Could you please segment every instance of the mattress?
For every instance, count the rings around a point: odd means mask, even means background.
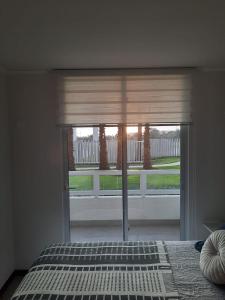
[[[225,286],[217,285],[210,282],[205,278],[203,276],[199,267],[200,253],[194,249],[194,241],[186,241],[174,242],[170,241],[166,243],[167,247],[170,261],[176,286],[180,296],[180,299],[187,300],[185,299],[212,300],[220,300],[225,299]]]
[[[199,254],[194,248],[194,242],[189,242],[140,241],[142,242],[109,242],[89,243],[55,244],[44,249],[40,255],[35,261],[27,274],[15,292],[12,298],[14,300],[27,300],[31,299],[36,300],[56,300],[149,300],[164,299],[168,300],[185,299],[225,299],[225,290],[222,286],[217,286],[209,282],[203,277],[199,268]]]

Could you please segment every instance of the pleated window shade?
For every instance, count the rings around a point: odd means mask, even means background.
[[[174,75],[164,75],[120,75],[116,76],[112,75],[96,76],[63,76],[61,81],[60,124],[77,126],[82,125],[115,124],[121,123],[126,124],[148,123],[153,124],[174,124],[189,123],[191,119],[190,101],[191,97],[191,89],[190,76],[182,74]]]

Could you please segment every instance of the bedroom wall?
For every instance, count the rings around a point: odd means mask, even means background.
[[[56,103],[54,95],[54,89],[47,74],[41,73],[39,74],[12,74],[8,76],[8,93],[10,101],[11,111],[11,122],[13,133],[12,139],[13,147],[13,178],[15,226],[16,269],[25,269],[29,267],[34,259],[47,244],[57,242],[62,242],[64,237],[63,217],[62,186],[61,176],[62,164],[61,139],[60,129],[56,125]]]
[[[8,110],[8,106],[6,94],[6,82],[4,73],[0,69],[0,167],[0,232],[0,289],[2,286],[14,270],[14,260],[13,229],[12,208],[11,185],[11,172],[10,149],[10,134],[9,129]]]
[[[191,168],[193,173],[194,184],[193,189],[193,194],[195,201],[194,213],[196,220],[196,229],[193,229],[193,238],[203,239],[209,235],[202,224],[206,221],[220,220],[225,222],[225,71],[204,71],[195,73],[193,84],[193,116],[192,135],[193,141],[192,146],[193,160],[194,164]]]
[[[13,175],[15,229],[16,268],[27,268],[45,245],[54,242],[60,242],[64,240],[64,228],[62,196],[62,154],[60,129],[56,125],[56,99],[47,74],[11,74],[8,78],[8,91],[11,107],[11,120],[13,135]],[[225,186],[224,182],[225,174],[225,140],[224,136],[225,128],[224,120],[225,78],[224,72],[206,72],[198,71],[195,76],[193,82],[193,116],[191,152],[194,164],[190,165],[194,184],[192,196],[195,200],[195,205],[192,212],[192,232],[190,238],[202,238],[206,235],[202,222],[207,219],[213,219],[224,218],[225,204]]]

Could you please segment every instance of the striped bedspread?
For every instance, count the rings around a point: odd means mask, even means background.
[[[72,300],[152,300],[161,299],[174,300],[179,299],[178,293],[176,289],[165,243],[161,241],[150,241],[146,242],[110,242],[88,243],[54,244],[46,248],[34,263],[13,296],[13,300],[45,299]]]

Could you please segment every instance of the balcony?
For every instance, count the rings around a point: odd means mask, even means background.
[[[128,203],[129,233],[129,239],[134,240],[158,239],[171,240],[179,240],[180,200],[179,177],[180,173],[180,169],[156,169],[150,170],[134,169],[128,171]],[[88,170],[70,171],[70,182],[76,182],[76,178],[82,178],[86,184],[84,188],[71,185],[70,194],[70,207],[71,241],[79,241],[84,240],[88,241],[107,240],[109,241],[122,239],[121,227],[122,223],[122,211],[121,170],[102,170],[90,169]],[[167,177],[167,180],[171,178],[178,180],[175,185],[173,179],[171,184],[164,184],[162,179],[160,185],[156,184],[156,179]]]

